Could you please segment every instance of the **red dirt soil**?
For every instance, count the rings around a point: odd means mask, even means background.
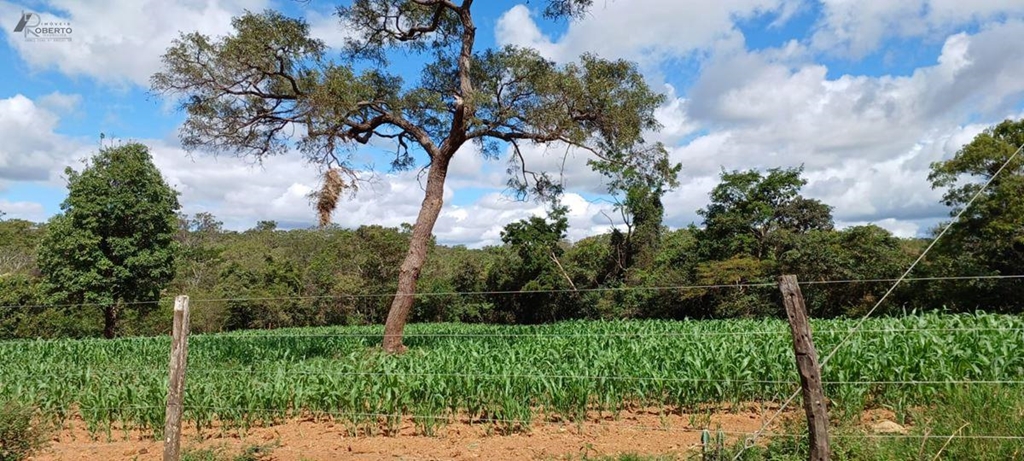
[[[610,416],[593,414],[584,423],[536,421],[527,431],[505,435],[495,433],[492,424],[454,422],[437,429],[435,436],[420,435],[411,420],[403,421],[399,434],[392,436],[351,435],[349,424],[300,417],[268,427],[251,428],[246,431],[207,429],[199,436],[193,428],[187,428],[182,440],[183,449],[214,449],[226,456],[237,455],[248,447],[266,446],[269,454],[261,459],[286,461],[350,459],[355,460],[466,460],[579,459],[588,456],[628,453],[674,456],[682,460],[700,452],[701,427],[710,427],[712,434],[719,430],[725,432],[727,441],[737,440],[741,433],[756,432],[777,408],[746,405],[741,411],[699,415],[675,414],[659,415],[657,410],[642,410],[620,413],[617,419]],[[107,440],[106,433],[90,435],[80,421],[75,421],[57,435],[48,447],[30,460],[162,460],[162,442],[142,432],[115,430],[111,432],[112,440]]]

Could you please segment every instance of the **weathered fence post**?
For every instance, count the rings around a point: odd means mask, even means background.
[[[795,354],[801,382],[804,407],[808,423],[811,461],[826,461],[830,459],[830,453],[828,441],[828,431],[829,423],[820,373],[820,368],[809,325],[805,303],[795,275],[779,276],[779,285],[791,329]]]
[[[172,346],[170,354],[169,379],[164,436],[164,461],[180,461],[180,444],[182,424],[183,403],[187,358],[189,328],[189,296],[182,295],[175,298],[173,318],[173,333]]]

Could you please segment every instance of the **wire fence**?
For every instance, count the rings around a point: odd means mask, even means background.
[[[779,328],[770,330],[721,331],[687,331],[683,332],[657,331],[580,333],[576,332],[554,333],[536,333],[532,332],[514,333],[494,332],[472,333],[431,333],[409,332],[402,335],[407,339],[430,338],[453,339],[463,338],[468,339],[492,338],[499,339],[570,339],[593,338],[686,338],[731,337],[783,337],[788,341],[790,332],[781,322]],[[278,339],[381,339],[384,334],[382,326],[380,331],[369,332],[285,333],[273,330],[248,330],[243,333],[208,333],[192,335],[192,340],[221,342],[236,341],[257,341],[261,342]],[[956,333],[1024,333],[1024,327],[922,327],[918,328],[894,328],[813,330],[816,338],[853,333],[863,335],[887,335],[919,332]],[[94,338],[25,338],[0,341],[0,349],[5,346],[44,345],[48,343],[92,341],[107,344],[115,344],[121,342],[148,342],[169,340],[166,336],[131,336],[108,339]]]
[[[645,424],[637,420],[582,417],[582,424],[598,424],[607,430],[722,434],[752,446],[759,438],[806,438],[807,434],[786,432],[774,420],[783,415],[799,415],[791,405],[798,395],[800,383],[793,372],[793,379],[690,377],[680,371],[664,375],[580,373],[492,373],[483,371],[445,372],[312,369],[300,365],[305,358],[296,356],[293,363],[261,364],[257,356],[251,363],[221,364],[201,360],[190,364],[189,375],[194,379],[221,374],[243,386],[272,381],[277,375],[292,378],[283,391],[309,377],[338,378],[355,377],[393,380],[434,378],[485,381],[609,382],[647,384],[697,384],[733,388],[743,388],[761,392],[761,431],[719,430],[714,425],[689,423],[681,409],[666,409],[664,414],[675,418],[673,423]],[[548,331],[532,326],[500,327],[480,325],[478,331],[418,331],[413,327],[404,335],[406,339],[479,340],[556,340],[605,339],[619,341],[661,339],[701,342],[714,338],[737,342],[768,340],[783,345],[792,340],[786,322],[779,320],[776,327],[725,331],[715,330],[713,326],[684,331],[641,329],[634,331]],[[337,411],[321,408],[267,406],[219,404],[184,404],[185,418],[243,418],[258,422],[269,419],[326,416],[351,423],[401,421],[433,425],[464,424],[518,425],[524,427],[552,422],[531,411],[528,417],[494,417],[483,415],[464,415],[448,409],[437,414],[418,414],[413,407],[395,413],[381,412]],[[1024,324],[1000,325],[914,325],[863,329],[864,323],[849,319],[851,327],[835,327],[833,321],[822,321],[814,334],[819,340],[828,338],[835,347],[828,359],[853,336],[897,337],[931,332],[930,340],[942,341],[954,336],[985,339],[991,335],[1011,335],[1024,341]],[[191,338],[193,354],[218,344],[251,343],[274,347],[275,341],[303,341],[311,345],[319,341],[380,341],[384,332],[376,326],[370,331],[339,330],[322,332],[280,331],[241,332],[211,335],[196,335]],[[980,372],[962,378],[924,379],[823,379],[822,384],[828,388],[887,386],[945,388],[978,386],[1024,388],[1024,368],[1008,379],[987,378]],[[10,372],[7,376],[34,379],[81,377],[87,382],[103,381],[102,385],[130,385],[132,377],[163,383],[168,371],[162,362],[153,366],[118,369],[99,367],[69,369],[61,373]],[[829,435],[836,439],[970,440],[1004,442],[1024,441],[1024,435],[1012,433],[933,434],[916,432],[882,434],[866,431],[852,433],[845,431]],[[120,418],[128,421],[143,412],[162,412],[164,405],[80,405],[51,407],[47,410],[116,421]],[[166,349],[168,337],[137,337],[94,341],[102,345],[139,342]],[[69,340],[26,340],[0,343],[0,349],[21,349]],[[231,298],[193,301],[220,302],[234,300],[297,298]],[[805,285],[847,283],[853,281],[807,281]],[[925,278],[921,281],[973,279],[969,277]],[[685,341],[674,344],[685,354]],[[1020,279],[1024,276],[1000,276],[999,279]],[[712,325],[696,320],[692,325]],[[886,280],[869,280],[860,282],[873,283]]]
[[[508,296],[515,295],[608,292],[679,291],[755,288],[772,288],[777,286],[777,281],[762,281],[725,284],[694,284],[688,285],[599,287],[574,289],[568,288],[525,290],[443,291],[422,291],[414,293],[359,293],[307,296],[251,297],[228,297],[198,298],[190,299],[194,303],[250,302],[265,301],[301,301],[347,299],[373,299],[401,297],[406,296],[418,298],[464,296]],[[886,278],[858,279],[807,280],[797,282],[802,286],[891,283],[900,280],[904,282],[930,282],[984,280],[1024,280],[1024,274],[1008,274],[1003,275],[932,276],[928,277],[909,277],[904,279]],[[109,306],[110,302],[82,302],[77,303],[17,304],[0,305],[0,309],[34,309]],[[169,304],[174,301],[170,297],[157,300],[119,302],[119,305],[129,306]]]

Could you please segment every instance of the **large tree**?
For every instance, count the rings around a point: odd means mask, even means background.
[[[394,144],[391,166],[396,169],[414,168],[416,157],[427,159],[425,194],[399,274],[397,290],[385,325],[384,349],[391,352],[403,351],[402,334],[412,306],[417,280],[426,259],[429,240],[442,204],[445,177],[457,151],[467,143],[475,143],[485,156],[509,152],[509,187],[523,195],[559,193],[558,180],[527,165],[521,147],[531,143],[559,143],[589,152],[593,168],[611,176],[675,174],[661,145],[643,143],[643,132],[658,128],[653,111],[665,98],[649,88],[633,64],[585,55],[577,62],[558,66],[535,51],[516,47],[478,50],[474,0],[356,0],[336,11],[349,37],[339,60],[329,59],[324,43],[310,36],[307,24],[272,11],[246,14],[233,20],[234,33],[215,40],[197,33],[183,34],[163,56],[164,70],[152,77],[153,90],[178,97],[188,117],[181,131],[184,147],[226,151],[259,159],[296,148],[324,171],[324,185],[317,197],[322,222],[327,222],[342,192],[357,185],[360,175],[351,165],[354,144]],[[593,0],[549,0],[544,14],[552,18],[577,18],[582,16]],[[425,60],[418,81],[408,83],[387,69],[390,57],[408,59],[411,54]]]
[[[803,233],[812,230],[831,230],[833,226],[831,207],[817,200],[804,198],[799,191],[806,182],[801,176],[802,168],[774,168],[767,170],[766,174],[756,170],[721,172],[721,182],[711,192],[709,205],[697,213],[704,218],[704,229],[701,235],[710,259],[723,259],[744,255],[760,259],[774,259],[781,248],[782,238],[786,233]]]
[[[120,311],[127,306],[142,308],[159,299],[161,289],[174,277],[174,240],[178,225],[176,212],[179,208],[176,191],[167,185],[152,161],[146,146],[134,142],[120,146],[105,148],[95,155],[81,172],[66,168],[69,194],[61,206],[62,212],[51,219],[39,248],[38,263],[47,287],[59,302],[94,305],[102,309],[104,317],[104,334],[108,339],[115,336]]]
[[[951,208],[951,216],[964,212],[938,244],[938,253],[931,263],[937,275],[1024,274],[1024,167],[1024,154],[1018,151],[1024,143],[1024,119],[1016,121],[1007,120],[982,132],[957,152],[951,159],[932,164],[929,178],[934,188],[946,189],[942,201]],[[957,304],[965,308],[994,308],[1005,307],[1018,303],[1024,294],[1019,283],[1000,281],[978,281],[971,284],[959,283],[948,289],[956,292],[966,287],[970,292],[952,293],[953,298],[963,300]],[[981,192],[970,207],[964,209],[973,197]],[[990,181],[987,188],[981,189]],[[1005,165],[1004,169],[994,176]]]

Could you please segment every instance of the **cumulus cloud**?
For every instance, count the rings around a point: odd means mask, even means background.
[[[44,106],[67,107],[76,97],[69,95],[52,94],[42,98],[39,104],[23,95],[18,94],[5,99],[0,99],[0,139],[4,139],[0,146],[0,180],[15,181],[46,181],[56,177],[70,159],[78,153],[79,147],[73,140],[55,132],[60,118],[58,114]]]
[[[674,150],[673,157],[684,164],[684,172],[690,179],[711,177],[723,168],[734,169],[805,166],[808,182],[806,193],[834,206],[837,219],[853,222],[936,218],[947,212],[938,202],[941,192],[932,190],[926,179],[931,163],[949,157],[984,128],[1012,114],[1024,94],[1024,81],[1009,77],[1024,72],[1024,49],[1003,46],[1024,33],[1024,21],[1012,21],[987,27],[974,34],[957,33],[948,37],[936,62],[905,77],[844,75],[829,79],[827,67],[815,63],[793,64],[776,58],[772,49],[765,52],[740,52],[713,58],[689,94],[687,117],[709,132]],[[964,123],[968,113],[975,123]]]
[[[195,31],[212,36],[220,36],[230,31],[231,19],[246,10],[261,11],[269,5],[268,0],[201,0],[185,2],[172,2],[157,0],[106,0],[102,1],[46,0],[41,11],[16,3],[0,1],[0,16],[5,18],[18,17],[22,10],[36,10],[45,19],[71,23],[72,31],[72,42],[28,42],[5,26],[7,42],[34,70],[56,69],[67,75],[90,77],[105,83],[118,84],[134,83],[145,87],[151,75],[160,69],[160,58],[180,31],[188,32]]]
[[[934,220],[928,220],[924,222],[891,218],[880,219],[882,220],[869,221],[853,221],[855,222],[839,221],[836,222],[836,227],[840,229],[871,224],[875,225],[887,230],[897,237],[906,238],[918,237],[924,235],[934,224]]]
[[[11,201],[0,198],[0,211],[6,214],[1,219],[22,219],[35,222],[42,222],[47,221],[48,217],[42,204],[34,202],[20,201]]]
[[[781,25],[797,10],[781,0],[726,0],[713,2],[689,0],[634,0],[628,1],[596,2],[585,21],[572,23],[564,34],[556,39],[544,34],[537,25],[532,11],[526,5],[517,5],[502,15],[496,24],[496,39],[499,44],[508,44],[535,48],[548,58],[558,61],[574,60],[582,52],[594,52],[606,58],[622,58],[652,62],[668,57],[689,55],[696,51],[705,50],[716,42],[742,40],[742,36],[736,25],[736,21],[766,15],[773,17]]]
[[[81,95],[75,94],[67,94],[56,91],[38,98],[38,105],[42,108],[50,112],[63,116],[75,113],[80,105],[82,100]]]
[[[338,16],[332,13],[323,13],[315,11],[311,11],[306,14],[305,19],[309,25],[311,36],[321,40],[330,48],[341,48],[345,43],[347,39],[353,36],[343,24]]]
[[[817,30],[811,38],[812,45],[817,49],[853,58],[860,58],[877,50],[887,38],[921,38],[927,41],[940,41],[947,35],[961,28],[1003,18],[1019,18],[1024,16],[1024,3],[1013,0],[974,0],[969,2],[954,0],[865,0],[854,2],[842,0],[821,0],[822,15]]]
[[[282,156],[269,158],[260,166],[253,166],[234,158],[206,156],[189,156],[179,148],[149,140],[156,163],[169,183],[178,190],[186,213],[211,212],[232,229],[245,229],[253,226],[257,220],[275,220],[289,227],[309,227],[315,225],[315,211],[307,195],[318,186],[318,180],[315,169],[302,163],[297,156]],[[434,232],[439,242],[447,244],[466,244],[473,247],[500,244],[500,232],[506,224],[535,215],[546,215],[545,205],[527,201],[518,201],[496,191],[483,194],[463,205],[451,205],[452,198],[460,190],[452,183],[448,183],[444,195],[446,203],[435,226]],[[339,203],[331,222],[350,228],[373,224],[395,227],[415,221],[424,193],[416,171],[378,176],[362,186],[356,194]],[[575,193],[568,193],[563,202],[569,206],[570,238],[577,240],[610,227],[601,211],[613,217],[610,203],[592,203]]]
[[[310,227],[316,224],[316,212],[308,196],[319,184],[318,169],[302,160],[298,152],[271,157],[258,164],[239,158],[187,152],[173,141],[157,139],[138,139],[149,147],[155,163],[168,183],[181,193],[180,199],[185,213],[211,212],[229,228],[238,230],[250,228],[259,220],[275,220],[285,227]],[[89,142],[60,135],[56,129],[62,117],[44,106],[71,112],[77,105],[78,96],[56,93],[33,100],[22,95],[0,100],[0,135],[5,141],[0,148],[0,182],[36,182],[53,188],[56,194],[65,187],[60,177],[65,166],[81,167],[80,161],[96,152]],[[507,223],[534,215],[543,215],[547,212],[542,204],[514,200],[500,192],[506,176],[504,171],[493,171],[502,162],[486,160],[473,145],[465,145],[453,163],[444,196],[446,204],[434,230],[439,241],[448,244],[466,244],[475,247],[500,243],[500,232]],[[356,194],[340,202],[332,221],[346,227],[374,224],[394,227],[415,221],[424,192],[420,170],[392,174],[363,172],[367,180]],[[608,228],[601,211],[612,216],[610,203],[590,203],[577,193],[566,194],[565,202],[570,208],[571,239],[579,239]],[[0,198],[0,208],[10,217],[44,222],[48,218],[43,204]],[[462,205],[453,205],[453,196],[460,193],[479,194],[475,199],[461,200]],[[531,160],[551,161],[542,148],[531,151]]]

